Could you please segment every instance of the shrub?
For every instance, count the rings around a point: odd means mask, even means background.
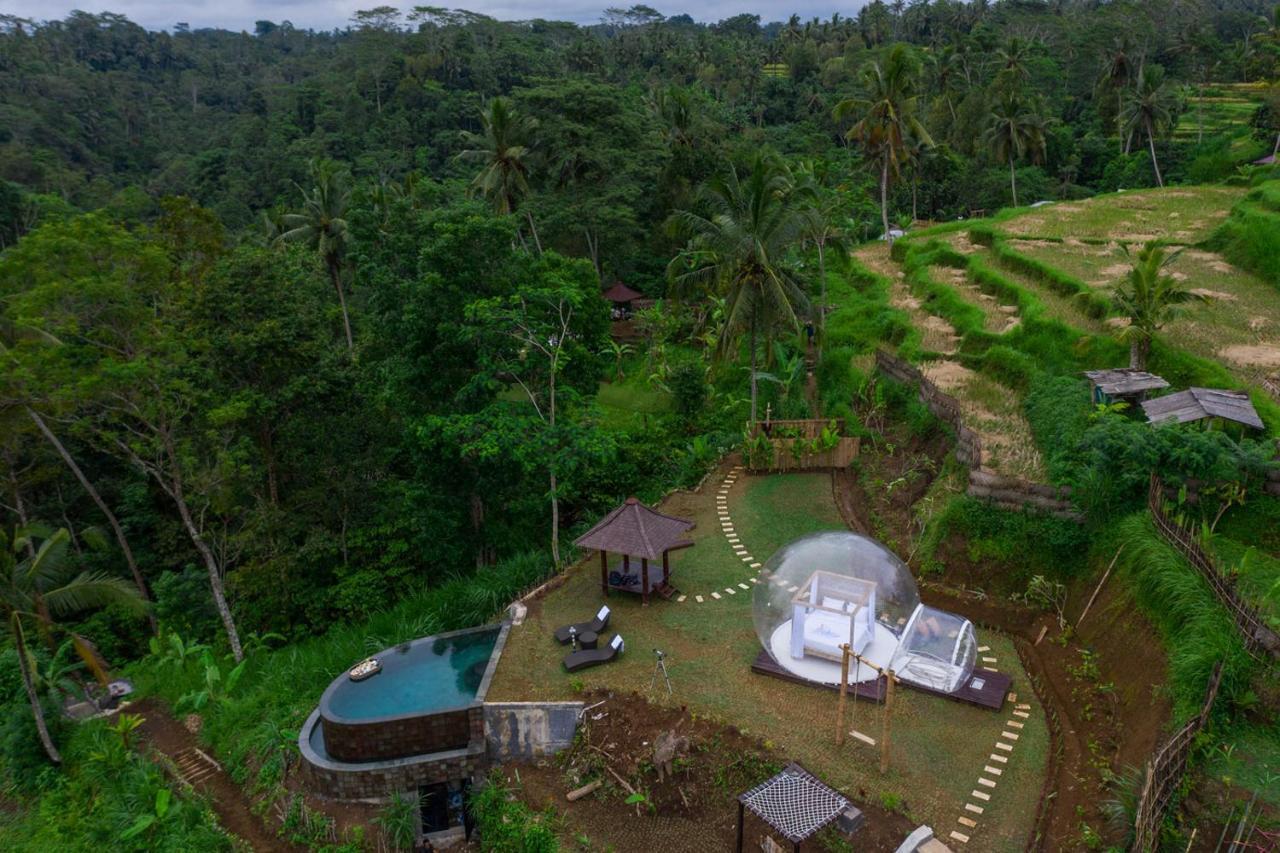
[[[560,849],[552,824],[553,816],[549,813],[537,813],[520,801],[509,798],[507,789],[496,781],[491,781],[471,793],[470,810],[476,824],[482,850],[488,853],[553,853]]]

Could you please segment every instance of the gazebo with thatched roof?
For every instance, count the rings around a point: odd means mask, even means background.
[[[646,606],[651,592],[668,599],[676,592],[670,585],[670,567],[669,552],[692,546],[684,536],[695,524],[691,521],[662,514],[644,505],[633,497],[606,516],[574,543],[580,547],[599,550],[601,559],[601,588],[606,597],[611,590],[639,593]],[[651,578],[649,563],[661,559],[662,573],[660,580]],[[611,553],[620,556],[620,563],[611,572],[608,557]],[[639,558],[639,575],[632,575],[632,558]]]

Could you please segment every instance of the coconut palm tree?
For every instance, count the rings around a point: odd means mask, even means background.
[[[846,133],[846,137],[860,147],[866,160],[879,168],[880,204],[885,238],[891,240],[888,210],[888,194],[891,180],[897,177],[908,152],[913,137],[929,146],[934,142],[916,116],[917,101],[920,83],[920,68],[915,56],[905,45],[896,44],[881,61],[872,61],[862,67],[859,74],[859,91],[856,96],[840,101],[833,111],[837,123],[854,118],[854,123]]]
[[[348,225],[345,217],[351,196],[347,174],[331,161],[318,159],[310,161],[309,170],[313,188],[309,191],[298,185],[303,197],[303,206],[299,212],[286,214],[280,218],[284,229],[277,239],[284,242],[297,242],[306,244],[319,254],[327,267],[331,281],[339,300],[349,352],[354,350],[353,338],[342,280],[342,266],[349,238]]]
[[[1126,137],[1123,126],[1124,93],[1136,75],[1140,61],[1135,60],[1133,47],[1128,37],[1124,36],[1115,40],[1112,46],[1103,55],[1098,83],[1098,89],[1108,89],[1114,93],[1117,101],[1116,110],[1116,118],[1120,149],[1123,153],[1126,149]]]
[[[668,265],[668,276],[678,288],[700,287],[726,296],[724,330],[718,343],[721,356],[728,354],[747,334],[751,366],[751,421],[756,421],[758,393],[757,359],[759,338],[769,343],[778,327],[798,328],[797,314],[808,305],[799,271],[791,255],[803,238],[807,221],[786,166],[771,152],[758,153],[744,176],[731,166],[701,187],[702,211],[676,211],[669,222],[674,233],[688,240],[686,248]]]
[[[1044,119],[1022,98],[1012,93],[1006,93],[996,103],[992,109],[986,134],[986,140],[997,160],[1008,163],[1011,182],[1012,203],[1015,208],[1019,205],[1016,181],[1016,162],[1026,156],[1033,162],[1039,162],[1042,158],[1046,148]]]
[[[18,656],[20,673],[43,747],[53,764],[61,763],[61,758],[48,732],[34,680],[34,662],[27,645],[27,625],[35,625],[40,632],[47,632],[56,627],[55,618],[110,604],[119,604],[140,613],[145,609],[145,604],[135,589],[125,580],[98,572],[77,572],[77,566],[68,556],[69,532],[64,528],[44,537],[40,528],[30,526],[17,532],[11,539],[7,532],[0,530],[0,607]]]
[[[482,132],[463,131],[462,140],[466,148],[457,155],[460,161],[480,165],[480,170],[470,185],[471,192],[489,200],[495,212],[503,216],[515,212],[521,200],[529,194],[529,163],[537,121],[520,113],[507,97],[495,97],[486,104],[480,115]],[[539,252],[541,247],[531,213],[525,210],[531,233]]]
[[[1152,65],[1139,69],[1132,89],[1122,111],[1122,122],[1126,135],[1141,129],[1146,135],[1154,172],[1158,186],[1164,186],[1155,148],[1155,139],[1169,129],[1175,121],[1176,95],[1165,81],[1161,66]]]
[[[1113,290],[1112,299],[1115,306],[1129,318],[1129,324],[1121,333],[1121,337],[1130,343],[1130,367],[1139,370],[1145,369],[1152,341],[1159,330],[1182,315],[1187,304],[1208,301],[1205,297],[1186,288],[1166,270],[1176,259],[1180,253],[1167,254],[1164,248],[1154,241],[1143,246],[1132,259],[1133,265],[1125,280]],[[1131,257],[1127,245],[1124,249],[1126,257]]]
[[[802,203],[803,223],[803,239],[816,248],[818,259],[819,291],[818,320],[818,355],[820,359],[825,335],[825,326],[827,299],[826,255],[829,249],[840,259],[847,257],[849,248],[848,240],[849,236],[839,201],[827,188],[826,181],[829,176],[821,164],[811,161],[805,161],[797,169],[797,190]]]

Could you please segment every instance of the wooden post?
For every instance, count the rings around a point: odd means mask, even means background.
[[[600,551],[601,565],[601,582],[603,595],[608,598],[609,592],[609,585],[607,559],[607,552],[603,550]]]
[[[642,591],[642,605],[647,607],[649,596],[649,570],[647,558],[642,557],[641,564],[641,571],[642,575],[641,579]]]
[[[736,849],[737,853],[742,853],[743,849],[744,821],[744,804],[739,800],[738,807],[736,839]]]
[[[887,772],[889,760],[890,740],[890,721],[894,695],[895,674],[891,668],[886,673],[887,682],[886,687],[886,700],[883,712],[882,719],[881,756],[880,773]]]
[[[670,565],[669,567],[669,551],[664,551],[662,555],[663,575],[663,584],[668,586],[669,582]]]
[[[842,652],[841,679],[838,705],[836,742],[837,746],[843,746],[845,735],[844,721],[848,686],[848,680],[850,649],[847,643],[841,646]]]

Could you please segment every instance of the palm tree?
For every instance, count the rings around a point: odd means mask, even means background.
[[[1178,258],[1179,253],[1167,254],[1162,246],[1153,240],[1139,250],[1126,280],[1114,289],[1112,299],[1117,308],[1128,316],[1130,323],[1120,335],[1130,343],[1130,367],[1139,370],[1145,369],[1152,341],[1159,330],[1182,315],[1186,304],[1194,302],[1207,302],[1206,297],[1187,289],[1165,269]],[[1126,257],[1130,255],[1127,245],[1124,249]]]
[[[880,174],[880,207],[886,240],[891,239],[888,210],[888,193],[891,179],[897,177],[913,137],[928,146],[934,142],[915,115],[920,78],[919,66],[914,55],[905,45],[896,44],[882,61],[873,61],[863,66],[860,72],[860,92],[854,97],[843,100],[835,106],[834,115],[837,122],[852,118],[857,119],[845,136],[860,146],[866,159],[878,167]]]
[[[489,199],[496,214],[504,215],[514,213],[521,200],[529,194],[528,174],[533,132],[537,126],[537,121],[520,113],[507,97],[495,97],[485,106],[480,115],[482,133],[462,132],[463,144],[467,146],[458,156],[459,161],[477,164],[482,168],[470,185],[471,192]],[[526,216],[535,244],[541,253],[541,247],[531,213],[526,209]]]
[[[985,137],[997,160],[1008,163],[1010,174],[1013,207],[1019,206],[1016,179],[1016,161],[1027,156],[1034,162],[1039,162],[1045,151],[1044,121],[1022,98],[1007,92],[993,107]]]
[[[706,212],[676,211],[670,220],[674,232],[688,239],[687,247],[669,264],[668,275],[677,286],[703,286],[726,295],[725,327],[718,344],[721,356],[727,354],[744,333],[748,335],[751,366],[751,421],[756,422],[758,393],[757,342],[762,334],[768,343],[779,326],[798,329],[797,313],[808,305],[803,286],[790,254],[803,238],[806,222],[787,169],[774,153],[759,152],[745,176],[732,166],[703,185],[701,196]]]
[[[1153,65],[1139,70],[1132,91],[1122,110],[1122,121],[1126,134],[1131,135],[1140,128],[1146,135],[1154,172],[1158,186],[1164,186],[1155,148],[1155,138],[1173,126],[1176,97],[1172,89],[1165,82],[1162,67]]]
[[[48,732],[33,676],[34,662],[27,647],[25,623],[32,622],[44,633],[55,627],[54,618],[109,604],[121,604],[140,613],[146,606],[137,592],[127,581],[98,572],[76,572],[76,566],[68,557],[67,548],[70,537],[65,527],[49,535],[35,547],[40,534],[33,526],[18,531],[11,540],[6,532],[0,530],[0,610],[4,615],[18,658],[21,676],[43,747],[52,762],[58,764],[61,758]]]
[[[308,166],[313,186],[310,192],[298,185],[304,199],[301,212],[285,214],[280,220],[285,230],[276,238],[281,241],[305,243],[319,254],[325,263],[339,300],[349,352],[354,350],[352,331],[342,281],[342,264],[349,237],[346,213],[351,196],[346,174],[339,169],[338,165],[328,160],[312,160]]]
[[[1115,95],[1117,101],[1116,110],[1116,118],[1120,149],[1123,153],[1126,148],[1126,135],[1124,131],[1123,111],[1124,107],[1123,95],[1136,75],[1137,71],[1131,44],[1127,36],[1114,41],[1112,48],[1103,53],[1102,68],[1098,83],[1099,88],[1110,89]]]
[[[1030,69],[1029,64],[1035,43],[1013,34],[1003,45],[996,49],[996,60],[1000,70],[997,73],[997,82],[1011,91],[1018,91],[1030,78]]]
[[[846,258],[848,253],[848,233],[842,221],[840,202],[826,189],[825,182],[827,176],[822,167],[813,161],[806,161],[800,165],[797,171],[799,182],[797,189],[803,201],[803,238],[816,248],[818,256],[819,278],[818,334],[818,356],[820,360],[825,336],[825,323],[827,304],[826,252],[828,248],[835,252],[837,258]]]

